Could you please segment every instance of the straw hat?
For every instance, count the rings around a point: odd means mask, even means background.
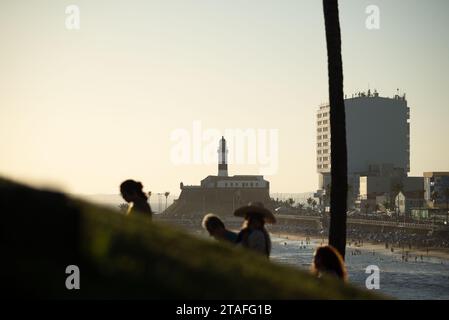
[[[272,212],[266,208],[264,206],[261,202],[250,202],[249,204],[238,209],[234,212],[234,216],[246,218],[248,215],[255,214],[261,215],[264,219],[266,223],[276,223],[276,219]]]

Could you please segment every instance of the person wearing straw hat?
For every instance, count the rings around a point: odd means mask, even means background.
[[[265,227],[265,223],[275,223],[276,221],[275,217],[271,211],[264,207],[262,203],[258,202],[253,202],[238,209],[234,213],[235,216],[245,218],[242,229],[238,235],[237,243],[243,246],[268,257],[270,256],[271,248],[271,240],[268,232]]]

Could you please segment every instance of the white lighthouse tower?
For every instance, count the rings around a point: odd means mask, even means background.
[[[227,177],[228,175],[227,159],[227,155],[228,151],[226,147],[226,140],[222,137],[219,144],[218,155],[218,176]]]

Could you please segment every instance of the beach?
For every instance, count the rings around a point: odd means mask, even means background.
[[[347,267],[350,282],[358,287],[365,288],[365,281],[369,275],[366,271],[368,267],[373,265],[378,267],[380,271],[380,292],[389,296],[401,299],[449,299],[449,255],[447,251],[439,249],[430,249],[429,253],[419,248],[403,250],[395,247],[393,252],[383,244],[366,241],[356,245],[349,236],[347,242],[345,262]],[[324,233],[322,238],[315,230],[304,228],[300,229],[295,226],[282,225],[271,226],[267,227],[272,240],[272,248],[270,259],[273,263],[283,264],[309,271],[315,249],[322,244],[327,244],[328,238]],[[181,222],[177,221],[177,226],[201,238],[212,239],[199,223],[188,221]],[[226,221],[226,225],[234,232],[239,232],[241,225],[241,221],[233,219]]]
[[[371,273],[370,268],[375,267],[379,270],[380,283],[379,292],[391,297],[403,300],[429,300],[449,299],[449,260],[429,255],[415,261],[414,256],[418,252],[410,253],[408,261],[403,260],[401,252],[392,252],[379,245],[366,243],[362,246],[347,246],[345,260],[349,282],[361,288],[366,288],[366,282]],[[310,241],[306,245],[305,236],[294,234],[272,234],[272,250],[270,258],[272,262],[288,265],[305,270],[310,270],[314,252],[317,246],[321,245],[321,238],[309,237]]]
[[[387,255],[391,254],[399,256],[408,252],[409,257],[414,257],[414,256],[431,258],[449,261],[449,248],[429,248],[428,253],[426,249],[413,247],[410,250],[407,246],[404,250],[399,247],[393,246],[395,252],[391,252],[391,246],[387,249],[383,243],[376,243],[368,241],[363,241],[363,245],[356,246],[350,236],[347,239],[347,252],[357,249],[367,251],[373,251]],[[275,226],[270,226],[268,230],[272,237],[279,237],[277,238],[299,241],[304,241],[308,236],[314,243],[321,244],[327,244],[328,236],[325,234],[323,238],[318,236],[316,232],[305,231],[295,227],[295,231],[286,230],[286,226],[277,225]],[[187,223],[180,224],[175,220],[166,220],[165,222],[173,225],[173,224],[199,236],[207,236],[207,232],[201,228],[200,223]],[[225,222],[229,229],[237,233],[239,232],[241,224],[240,220],[226,219]]]
[[[387,255],[392,254],[400,256],[406,252],[408,252],[408,255],[412,257],[416,256],[420,257],[421,255],[424,257],[439,259],[449,261],[449,249],[437,248],[430,248],[429,251],[420,248],[404,249],[404,250],[398,247],[397,248],[393,247],[394,251],[392,253],[390,248],[386,249],[384,244],[375,243],[366,241],[363,242],[363,245],[355,245],[349,241],[352,239],[347,239],[347,244],[346,251],[349,252],[356,249],[367,251],[373,251]],[[304,241],[308,237],[316,243],[321,244],[327,244],[327,236],[324,236],[324,242],[321,237],[306,235],[305,233],[293,232],[273,232],[272,235],[279,238],[284,239],[299,241]]]

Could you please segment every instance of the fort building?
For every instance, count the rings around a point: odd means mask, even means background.
[[[261,202],[267,207],[271,208],[271,200],[269,194],[269,182],[261,175],[239,175],[229,176],[227,159],[228,151],[225,138],[223,137],[219,140],[218,157],[218,168],[217,175],[210,175],[201,180],[200,185],[184,185],[181,181],[180,186],[181,192],[179,197],[163,214],[176,216],[191,215],[203,215],[210,212],[222,215],[232,215],[235,210],[239,207],[255,201]]]

